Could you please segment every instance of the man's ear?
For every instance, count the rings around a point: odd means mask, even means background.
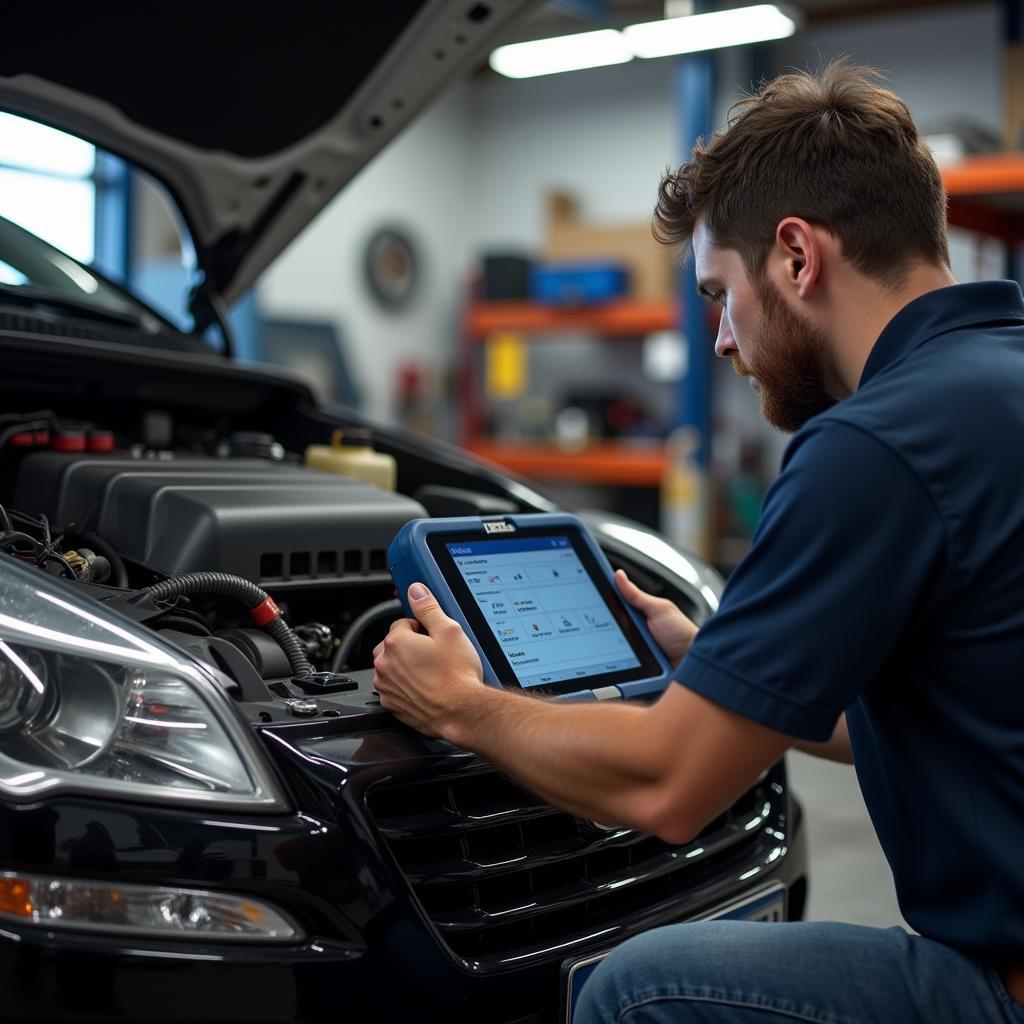
[[[822,269],[822,248],[814,229],[809,222],[797,217],[787,217],[779,222],[776,232],[776,250],[784,284],[789,286],[800,299],[807,299],[820,278]]]

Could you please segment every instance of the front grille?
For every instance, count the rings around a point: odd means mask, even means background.
[[[369,791],[368,804],[376,825],[424,911],[450,949],[468,961],[482,963],[516,957],[517,961],[615,927],[667,904],[693,902],[693,896],[719,881],[736,879],[769,848],[778,846],[782,776],[768,775],[690,843],[678,847],[630,829],[603,830],[540,801],[489,767],[469,774],[382,784]]]

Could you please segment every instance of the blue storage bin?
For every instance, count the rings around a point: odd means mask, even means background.
[[[628,272],[622,265],[606,261],[563,264],[538,264],[533,267],[531,278],[531,297],[535,302],[564,307],[577,307],[601,304],[624,297],[628,290]]]

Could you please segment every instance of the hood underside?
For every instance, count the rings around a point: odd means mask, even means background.
[[[176,5],[159,18],[146,5],[56,8],[21,4],[5,12],[0,54],[0,109],[30,117],[86,139],[150,172],[168,188],[187,220],[208,291],[231,303],[363,166],[459,74],[478,66],[509,24],[537,0],[389,0],[376,4],[341,1],[268,7],[216,3]]]

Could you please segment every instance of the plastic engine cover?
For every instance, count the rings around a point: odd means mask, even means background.
[[[28,455],[19,469],[13,507],[30,513],[44,512],[55,526],[96,532],[128,560],[168,576],[203,570],[231,572],[255,581],[289,582],[377,577],[387,578],[385,551],[400,528],[409,520],[427,515],[419,502],[350,478],[260,459],[193,456],[158,460],[111,456],[86,456],[47,452]]]

